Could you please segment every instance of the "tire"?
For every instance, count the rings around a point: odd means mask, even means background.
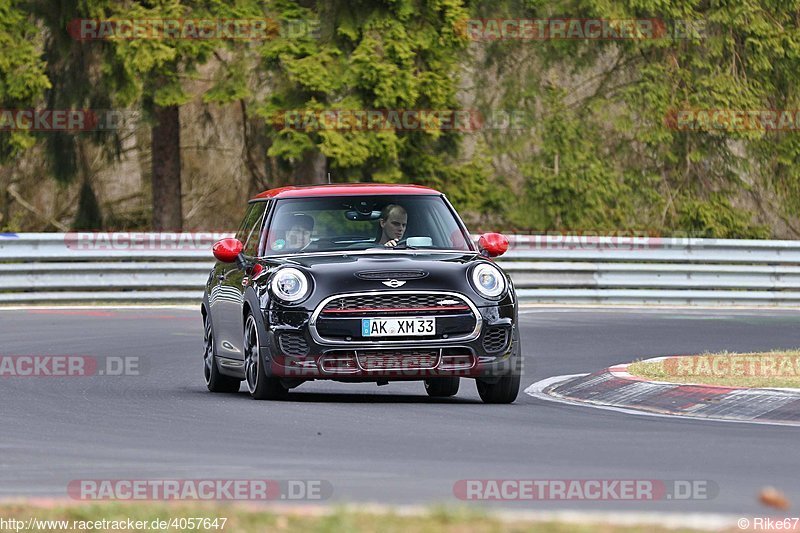
[[[246,317],[244,329],[244,340],[243,344],[245,361],[245,381],[251,397],[256,400],[275,400],[287,398],[288,390],[281,383],[279,378],[267,375],[264,368],[264,362],[260,352],[260,346],[258,334],[258,328],[253,316],[250,312]]]
[[[516,373],[500,378],[496,383],[492,384],[487,383],[478,379],[476,381],[477,389],[480,397],[484,403],[493,404],[506,404],[514,402],[517,397],[520,385],[520,373]]]
[[[220,373],[214,352],[213,331],[210,319],[207,316],[204,320],[204,376],[206,385],[209,391],[216,393],[231,393],[238,392],[240,388],[240,380],[232,377],[226,376]]]
[[[458,393],[460,382],[460,377],[442,377],[440,378],[431,378],[424,381],[426,393],[431,397],[450,397],[454,396]]]

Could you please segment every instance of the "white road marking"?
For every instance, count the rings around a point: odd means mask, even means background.
[[[746,313],[757,312],[762,315],[774,312],[778,314],[796,314],[800,311],[797,307],[741,306],[724,305],[718,306],[694,306],[659,304],[646,305],[622,304],[569,304],[559,303],[551,304],[529,303],[519,303],[520,314],[547,313],[562,313],[593,312],[597,311],[627,313],[635,311],[645,314],[651,313],[656,314],[661,314],[672,311],[695,311],[699,314],[710,311],[721,312],[740,313],[733,316],[739,316]]]
[[[40,310],[80,310],[103,309],[115,310],[116,309],[134,309],[138,310],[143,309],[164,309],[187,310],[196,311],[200,309],[200,303],[195,305],[183,304],[118,304],[96,305],[30,305],[8,306],[0,306],[0,311]]]
[[[541,400],[569,405],[573,405],[613,411],[622,413],[642,416],[659,417],[684,420],[767,425],[796,427],[800,426],[800,422],[781,422],[754,420],[740,420],[659,413],[596,403],[591,401],[579,401],[548,394],[544,391],[553,385],[565,382],[571,379],[588,375],[588,373],[581,374],[565,375],[550,377],[532,384],[523,391],[530,396]]]

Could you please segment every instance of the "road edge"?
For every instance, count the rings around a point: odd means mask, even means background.
[[[630,363],[624,363],[591,373],[556,376],[534,383],[523,391],[531,397],[548,401],[598,408],[631,414],[698,420],[787,426],[800,427],[800,389],[767,389],[714,386],[699,384],[683,384],[651,380],[629,374],[626,369]],[[653,358],[645,361],[657,361],[664,358]]]

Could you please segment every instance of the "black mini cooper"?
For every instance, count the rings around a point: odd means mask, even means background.
[[[475,379],[480,397],[486,403],[512,403],[518,395],[521,365],[517,301],[510,278],[489,258],[505,253],[509,241],[497,232],[482,235],[476,247],[463,223],[443,194],[425,187],[410,185],[353,184],[278,188],[261,193],[252,200],[235,238],[219,240],[212,249],[218,261],[208,279],[202,306],[205,336],[204,374],[210,392],[237,392],[243,379],[254,399],[279,399],[305,381],[323,379],[352,382],[424,381],[426,393],[437,398],[456,395],[461,377]]]

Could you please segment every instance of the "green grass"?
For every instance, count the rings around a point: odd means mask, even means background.
[[[267,531],[332,533],[336,532],[427,533],[473,533],[528,532],[533,531],[545,533],[659,533],[697,531],[689,529],[668,529],[649,525],[624,527],[597,523],[583,524],[526,520],[505,520],[473,509],[457,508],[434,508],[418,515],[404,516],[391,512],[373,512],[339,508],[330,510],[321,507],[275,508],[261,508],[254,506],[193,503],[138,502],[132,503],[99,502],[95,503],[63,504],[57,503],[50,505],[25,503],[0,505],[0,519],[7,520],[11,518],[26,521],[32,517],[41,520],[68,520],[71,526],[73,521],[125,521],[129,519],[150,522],[156,519],[168,520],[181,517],[228,518],[224,528],[197,529],[193,531],[227,531],[235,533],[261,533]],[[79,529],[64,529],[60,531],[82,531]],[[58,531],[45,528],[38,531]]]
[[[700,355],[676,357],[657,362],[635,362],[628,366],[627,370],[630,374],[658,381],[754,388],[800,388],[800,349],[755,353],[705,353]]]

